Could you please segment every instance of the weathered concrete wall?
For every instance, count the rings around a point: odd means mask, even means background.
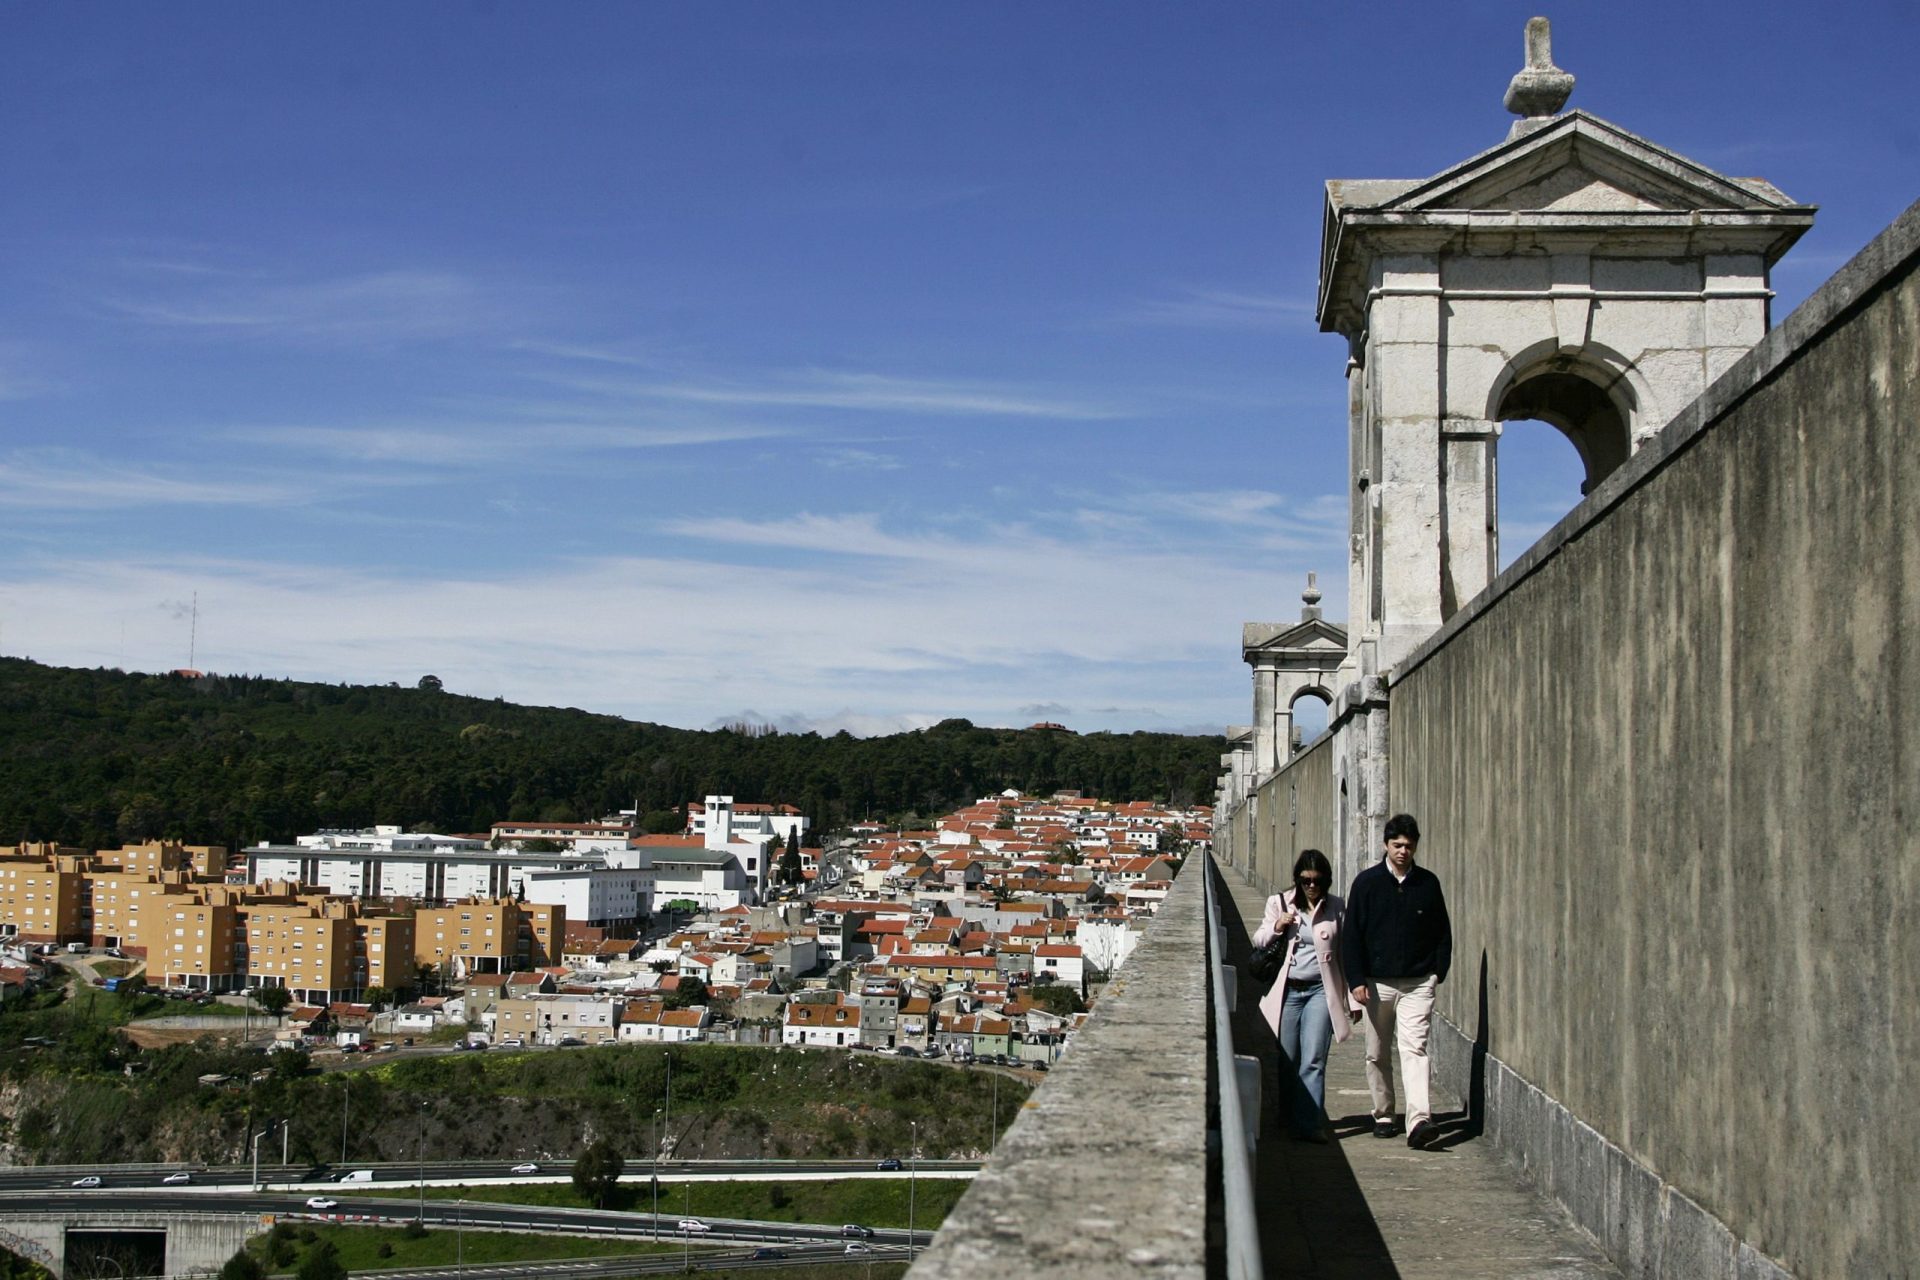
[[[1206,1274],[1208,1083],[1208,988],[1203,887],[1207,859],[1196,858],[1176,882],[1138,948],[1111,982],[1069,1051],[1029,1101],[910,1274],[916,1280],[1003,1280],[1014,1276],[1086,1277],[1144,1276],[1197,1279]],[[1115,1099],[1125,1098],[1124,1119],[1116,1123]]]
[[[1318,848],[1332,856],[1334,828],[1333,738],[1327,733],[1295,757],[1256,791],[1256,816],[1251,848],[1236,863],[1242,878],[1269,894],[1287,886],[1294,860],[1304,848]]]
[[[1444,878],[1457,930],[1455,966],[1440,1008],[1462,1037],[1481,1039],[1488,1131],[1557,1194],[1632,1273],[1691,1277],[1779,1275],[1830,1276],[1909,1275],[1920,1262],[1920,1129],[1911,1064],[1920,1060],[1920,857],[1909,821],[1920,813],[1920,209],[1918,204],[1397,671],[1391,689],[1393,807],[1416,813],[1427,835],[1419,855]],[[1441,1047],[1456,1073],[1472,1066],[1464,1039]]]
[[[272,1218],[256,1214],[211,1212],[202,1214],[74,1212],[0,1215],[0,1245],[47,1268],[56,1278],[65,1275],[67,1230],[164,1232],[166,1236],[165,1275],[174,1276],[216,1272],[250,1237],[267,1229]]]

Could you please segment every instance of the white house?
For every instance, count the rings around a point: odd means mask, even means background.
[[[837,996],[833,1002],[790,1002],[784,1010],[782,1044],[796,1046],[847,1048],[859,1041],[861,1013],[859,1001]]]

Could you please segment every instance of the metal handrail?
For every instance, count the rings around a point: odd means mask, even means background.
[[[1218,1082],[1222,1193],[1226,1237],[1225,1244],[1227,1275],[1233,1280],[1256,1280],[1263,1275],[1258,1222],[1254,1206],[1253,1176],[1235,1063],[1223,941],[1215,887],[1216,868],[1209,857],[1204,867],[1204,890],[1211,989],[1211,1027],[1214,1050],[1214,1072]]]

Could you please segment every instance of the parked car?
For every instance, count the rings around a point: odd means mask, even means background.
[[[325,1211],[337,1207],[338,1201],[334,1198],[323,1196],[308,1197],[305,1203],[306,1207],[313,1210]]]
[[[902,1161],[897,1158],[886,1158],[877,1162],[876,1168],[880,1171],[899,1171],[902,1167]]]
[[[88,1175],[73,1181],[70,1185],[75,1188],[97,1188],[102,1186],[102,1178],[97,1175]]]
[[[684,1233],[693,1233],[708,1232],[712,1229],[702,1221],[696,1218],[682,1218],[677,1225],[677,1229]]]
[[[187,1185],[191,1183],[192,1179],[190,1172],[181,1171],[168,1175],[162,1179],[162,1185]]]
[[[537,1163],[527,1162],[514,1166],[510,1171],[515,1174],[531,1174],[538,1173],[540,1167]]]
[[[930,1045],[921,1056],[931,1059],[936,1059],[942,1056],[943,1052],[938,1045]]]
[[[523,1038],[519,1037],[509,1037],[500,1041],[500,1046],[504,1048],[521,1048],[525,1047],[525,1042]]]
[[[898,1046],[897,1052],[898,1056],[913,1058],[917,1058],[921,1056],[917,1050],[910,1046]]]

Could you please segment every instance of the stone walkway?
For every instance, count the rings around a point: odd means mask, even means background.
[[[1287,1137],[1273,1105],[1274,1062],[1278,1049],[1255,1008],[1261,992],[1242,971],[1235,1030],[1238,1052],[1258,1052],[1267,1066],[1263,1123],[1256,1172],[1267,1276],[1335,1280],[1516,1280],[1536,1278],[1595,1280],[1620,1276],[1594,1243],[1556,1207],[1526,1186],[1483,1140],[1463,1133],[1461,1101],[1435,1089],[1436,1119],[1447,1132],[1439,1148],[1412,1152],[1402,1138],[1389,1141],[1372,1138],[1362,1032],[1333,1047],[1328,1066],[1326,1105],[1338,1141],[1320,1147]],[[1222,867],[1230,899],[1221,903],[1230,954],[1245,957],[1248,937],[1260,918],[1265,897]]]

